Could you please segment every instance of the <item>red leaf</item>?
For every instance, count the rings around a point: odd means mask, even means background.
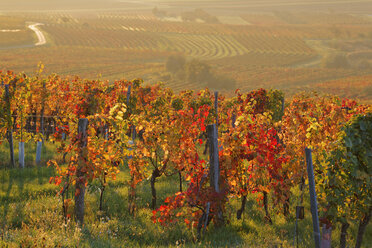
[[[161,205],[159,209],[161,211],[163,211],[167,208],[165,207],[167,206]]]

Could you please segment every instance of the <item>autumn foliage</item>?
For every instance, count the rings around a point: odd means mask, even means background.
[[[0,125],[0,134],[3,138],[10,129],[24,140],[39,140],[45,138],[37,119],[31,117],[43,115],[53,116],[55,130],[52,139],[66,159],[66,163],[54,160],[47,163],[56,168],[56,176],[49,181],[60,186],[59,194],[63,196],[74,185],[81,183],[86,186],[95,181],[101,182],[100,210],[103,205],[103,192],[110,179],[114,181],[122,166],[127,166],[130,172],[129,189],[129,209],[133,215],[136,209],[137,186],[146,180],[150,180],[152,197],[153,222],[168,226],[177,221],[182,221],[189,227],[206,228],[209,223],[217,222],[218,213],[226,214],[226,207],[233,198],[241,199],[242,203],[238,218],[244,211],[246,197],[250,194],[256,195],[258,203],[265,209],[267,221],[271,222],[268,209],[268,197],[277,213],[289,214],[288,204],[293,187],[299,187],[306,179],[304,153],[306,147],[313,149],[315,174],[318,181],[317,187],[323,222],[334,224],[338,221],[345,221],[344,216],[351,211],[359,211],[355,218],[364,218],[370,210],[370,199],[364,196],[364,205],[355,204],[351,196],[344,199],[354,209],[338,208],[337,200],[330,190],[337,186],[330,185],[331,175],[338,178],[338,189],[347,190],[342,185],[349,183],[350,179],[344,181],[340,171],[332,167],[357,166],[357,162],[350,164],[344,163],[349,159],[350,142],[357,135],[350,131],[363,116],[370,116],[363,123],[370,122],[371,106],[361,105],[354,101],[333,96],[322,96],[315,94],[299,94],[284,103],[284,95],[279,91],[261,89],[245,93],[236,90],[234,97],[228,98],[220,94],[217,99],[208,89],[195,93],[187,90],[177,94],[161,85],[144,85],[141,80],[108,82],[97,80],[83,80],[77,77],[67,79],[54,75],[29,77],[8,72],[0,72],[1,85],[0,92],[4,96],[5,85],[9,85],[10,96],[1,98]],[[214,188],[210,181],[209,146],[206,130],[208,125],[216,123],[218,131],[219,193]],[[156,184],[162,177],[178,175],[180,183],[175,186],[177,193],[167,196],[162,204],[157,197]],[[84,138],[78,128],[78,120],[85,117],[89,123]],[[371,170],[359,171],[353,176],[360,180],[367,180]],[[71,205],[71,199],[63,199],[64,211]],[[29,124],[34,122],[35,130],[28,131]],[[360,124],[360,130],[365,132],[367,124]],[[358,185],[354,185],[353,191],[358,192]],[[79,190],[75,190],[74,195],[82,194]],[[331,199],[331,206],[325,203]],[[186,188],[181,187],[186,181]],[[354,161],[356,155],[350,159]]]

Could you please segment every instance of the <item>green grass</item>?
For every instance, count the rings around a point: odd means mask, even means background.
[[[58,187],[49,183],[49,178],[54,175],[54,169],[43,166],[39,167],[27,162],[27,167],[23,169],[16,168],[12,169],[0,168],[0,247],[171,247],[292,247],[295,221],[293,210],[299,198],[299,192],[295,190],[291,205],[291,216],[286,218],[270,209],[273,225],[267,224],[264,220],[264,211],[257,203],[254,195],[249,196],[245,212],[241,221],[236,220],[236,211],[239,206],[239,199],[230,199],[226,213],[227,226],[218,229],[210,225],[201,242],[195,242],[195,230],[188,230],[184,223],[177,223],[167,228],[151,222],[152,211],[148,208],[151,198],[150,183],[146,181],[138,187],[137,196],[137,213],[135,217],[128,214],[127,203],[129,171],[125,166],[121,166],[121,171],[116,181],[110,181],[104,196],[103,212],[98,212],[99,198],[98,184],[92,183],[88,188],[86,195],[86,210],[85,219],[86,225],[81,229],[77,228],[73,220],[65,224],[62,215],[62,208],[61,197],[57,196]],[[314,247],[313,241],[310,208],[307,194],[305,194],[305,219],[299,222],[299,229],[300,247]],[[176,192],[178,185],[178,179],[177,175],[173,177],[159,179],[156,185],[158,196],[158,206],[162,203],[165,197]],[[357,228],[356,222],[351,224],[348,237],[349,247],[354,245]],[[47,143],[42,153],[45,159],[55,156],[53,144]],[[364,248],[372,242],[372,226],[369,225],[364,238]],[[34,159],[34,145],[26,144],[26,158]],[[8,158],[8,149],[4,143],[0,149],[0,157],[3,162]],[[338,225],[332,236],[334,246],[338,245],[340,231]],[[71,206],[70,213],[74,212]]]

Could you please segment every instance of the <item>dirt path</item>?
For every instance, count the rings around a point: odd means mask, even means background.
[[[46,44],[46,39],[44,35],[41,30],[36,27],[40,25],[45,25],[41,23],[34,23],[36,24],[32,24],[28,26],[28,28],[35,32],[36,35],[38,39],[38,42],[35,43],[35,46],[38,46]]]

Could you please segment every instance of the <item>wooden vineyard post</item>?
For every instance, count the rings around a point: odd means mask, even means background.
[[[129,135],[132,139],[132,145],[134,142],[134,140],[136,136],[136,130],[134,125],[131,125],[130,128],[130,133]],[[127,107],[127,112],[128,110],[130,101],[131,89],[131,85],[129,85],[128,88],[126,101]]]
[[[315,184],[312,159],[311,150],[312,149],[306,148],[305,149],[306,159],[308,176],[309,184],[310,197],[311,209],[313,225],[313,233],[315,242],[315,246],[316,248],[320,248],[321,241],[320,236],[319,223],[318,212],[316,196],[315,188]]]
[[[219,184],[219,168],[218,145],[218,138],[216,124],[211,124],[207,126],[207,138],[209,142],[209,158],[210,170],[209,168],[210,185],[216,193],[220,193]],[[203,227],[203,233],[205,233],[205,229],[209,222],[209,217],[211,210],[211,203],[207,202],[206,206],[205,211],[201,217],[200,216],[199,222],[197,228],[197,240],[201,240],[201,232]],[[216,224],[219,226],[223,225],[224,221],[221,206],[217,202],[215,212]],[[204,176],[201,180],[200,186],[204,180]]]
[[[219,159],[218,138],[217,129],[216,124],[212,124],[207,126],[207,130],[208,138],[210,142],[210,184],[214,189],[215,193],[220,193],[219,184],[220,171],[219,166]],[[217,211],[216,215],[217,221],[216,219],[217,225],[223,225],[224,219],[223,221],[223,216],[221,206],[220,207],[217,203],[218,206],[216,210]]]
[[[23,135],[23,112],[21,112],[21,136],[20,134],[21,139],[19,143],[19,166],[22,168],[26,167],[25,166],[24,156],[25,156],[24,146]]]
[[[38,141],[37,143],[36,152],[36,161],[35,159],[36,164],[40,164],[41,158],[42,145],[42,141]]]
[[[321,248],[331,248],[331,239],[332,227],[327,227],[326,223],[325,225],[324,223],[322,228],[321,243]]]
[[[210,141],[210,185],[213,186],[214,190],[218,193],[219,193],[219,181],[218,183],[219,177],[219,168],[218,147],[218,143],[216,125],[212,124],[207,126],[208,138]]]
[[[44,120],[45,102],[44,96],[43,94],[42,105],[40,119],[40,129],[43,136],[42,141],[38,141],[37,143],[36,158],[36,164],[40,164],[41,158],[42,145],[44,140]],[[43,91],[45,92],[46,85],[44,81],[43,84]]]
[[[87,128],[89,123],[87,118],[83,118],[79,120],[78,125],[79,149],[79,162],[76,173],[75,204],[75,212],[77,221],[81,227],[84,223],[84,212],[85,204],[84,206],[85,186],[83,165],[79,163],[85,160],[84,155],[84,149],[86,148],[87,144]]]
[[[127,94],[126,103],[128,107],[129,103],[131,92],[131,85],[128,86]]]
[[[218,120],[218,91],[216,91],[215,94],[215,100],[214,104],[215,108],[216,120],[216,125],[218,131],[218,123],[219,125]]]
[[[12,125],[11,116],[10,103],[9,84],[5,85],[5,97],[4,95],[6,105],[7,115],[7,137],[9,145],[10,151],[10,166],[15,167],[14,147],[13,142],[13,138]]]

